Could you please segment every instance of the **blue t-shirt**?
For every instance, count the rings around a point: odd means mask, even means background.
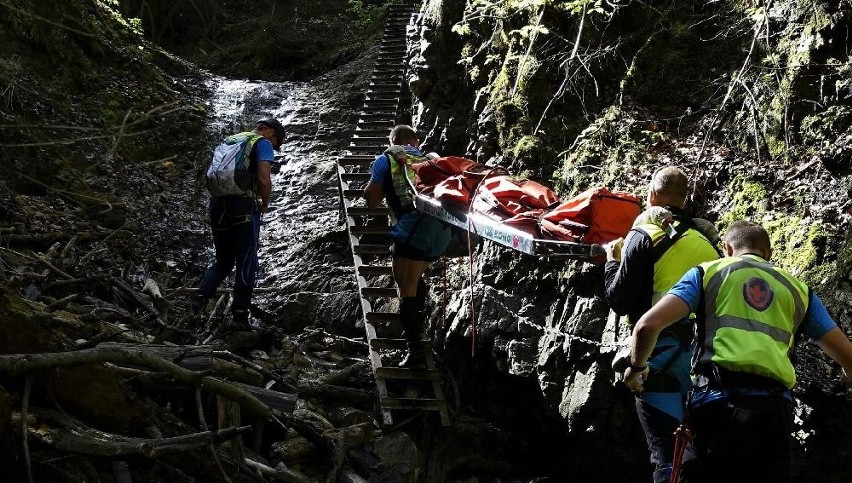
[[[258,140],[255,144],[255,149],[256,161],[261,162],[261,161],[273,163],[274,161],[274,153],[273,147],[270,140],[263,138]]]
[[[385,185],[385,181],[390,175],[390,164],[387,155],[383,154],[377,157],[371,164],[371,182],[384,186]]]

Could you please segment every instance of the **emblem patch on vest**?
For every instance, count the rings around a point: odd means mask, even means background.
[[[758,311],[764,311],[770,306],[774,298],[774,293],[769,285],[765,280],[756,277],[752,277],[743,284],[743,295],[747,304]]]

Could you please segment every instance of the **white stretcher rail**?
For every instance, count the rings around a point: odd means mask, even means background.
[[[445,208],[439,201],[417,193],[414,199],[415,208],[419,211],[461,228],[466,229],[484,238],[529,255],[576,259],[582,260],[605,255],[603,247],[597,244],[587,244],[565,241],[536,238],[531,234],[500,222],[479,213],[466,213]]]

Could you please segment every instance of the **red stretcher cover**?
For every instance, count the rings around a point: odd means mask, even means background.
[[[641,210],[640,202],[634,194],[622,191],[611,191],[604,187],[592,188],[563,203],[551,189],[534,181],[511,176],[504,168],[486,166],[465,158],[449,156],[430,160],[411,166],[416,173],[415,188],[419,194],[438,200],[447,208],[479,213],[529,233],[536,237],[588,244],[601,244],[625,236]]]

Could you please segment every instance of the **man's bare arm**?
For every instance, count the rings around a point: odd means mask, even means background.
[[[271,194],[271,162],[257,162],[257,186],[259,194],[261,198],[261,213],[266,212],[268,208]]]
[[[381,203],[384,198],[384,190],[382,186],[371,181],[370,180],[364,190],[363,195],[366,200],[367,207],[371,208],[375,208]]]
[[[842,381],[848,386],[852,387],[852,379],[849,378],[852,376],[852,344],[841,329],[838,327],[834,327],[821,338],[817,341],[817,345],[830,357],[843,367],[843,371]]]
[[[640,371],[629,368],[624,373],[624,382],[633,391],[642,391],[642,382],[648,373],[647,364],[660,332],[666,327],[688,315],[691,311],[689,305],[680,298],[674,295],[666,295],[640,318],[633,330],[631,341],[631,350],[630,363],[632,367],[645,367]]]

